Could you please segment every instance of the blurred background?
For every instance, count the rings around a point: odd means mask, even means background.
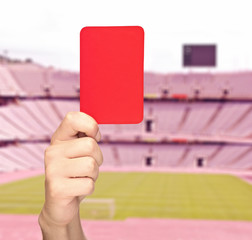
[[[79,31],[85,26],[116,26],[141,25],[145,31],[144,118],[140,124],[99,125],[103,140],[99,143],[104,156],[104,161],[94,194],[81,203],[81,213],[83,227],[88,239],[99,240],[141,239],[208,240],[250,240],[252,235],[252,51],[252,34],[249,29],[252,18],[248,1],[184,1],[97,1],[10,1],[1,3],[0,26],[0,239],[43,239],[36,220],[44,201],[43,155],[52,135],[67,112],[79,110]]]

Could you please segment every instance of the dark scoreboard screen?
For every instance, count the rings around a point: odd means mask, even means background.
[[[204,44],[199,45],[193,44],[194,45],[185,44],[187,45],[183,45],[183,66],[186,67],[215,67],[216,65],[216,45],[202,45]]]

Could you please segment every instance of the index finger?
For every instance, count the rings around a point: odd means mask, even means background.
[[[80,132],[85,133],[86,136],[94,138],[96,141],[100,141],[101,136],[97,122],[90,116],[82,112],[68,112],[65,117],[53,135],[51,139],[51,143],[55,142],[56,140],[60,140],[62,141],[77,138],[77,134]]]

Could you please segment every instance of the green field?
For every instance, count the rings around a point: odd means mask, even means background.
[[[96,189],[91,198],[114,199],[115,205],[115,212],[114,219],[124,219],[130,217],[159,218],[179,218],[202,219],[252,220],[252,186],[233,176],[225,175],[201,174],[142,173],[106,173],[101,173],[96,185]],[[0,186],[0,213],[31,214],[38,214],[42,206],[44,197],[43,182],[43,176],[32,178],[11,183]],[[92,217],[103,218],[107,217],[99,212],[100,206],[97,205],[97,212],[94,209],[90,212],[96,213],[90,216],[89,207],[93,209],[95,205],[82,203],[81,218],[88,218]],[[107,205],[104,205],[105,209]]]

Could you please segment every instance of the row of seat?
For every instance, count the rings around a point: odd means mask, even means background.
[[[228,138],[239,138],[252,139],[252,129],[251,125],[252,119],[252,107],[250,103],[213,103],[191,102],[162,102],[158,103],[152,102],[146,102],[144,105],[144,120],[139,124],[100,124],[101,133],[105,137],[115,141],[118,140],[130,139],[134,140],[137,136],[149,139],[158,139],[172,136],[217,137],[221,139]],[[57,100],[37,99],[35,100],[22,100],[5,105],[0,107],[0,120],[1,124],[0,135],[0,139],[5,140],[12,140],[19,139],[24,140],[49,139],[52,134],[63,119],[67,112],[74,111],[79,111],[79,101],[67,100]]]
[[[185,144],[180,145],[166,144],[162,145],[158,144],[124,144],[117,143],[113,144],[103,144],[101,147],[105,161],[104,165],[113,166],[141,166],[164,167],[185,167],[189,168],[198,167],[203,167],[219,169],[252,169],[252,146],[248,145],[226,145],[222,146],[218,145],[183,145]]]
[[[153,98],[192,98],[215,99],[220,99],[224,98],[229,99],[244,99],[251,100],[252,98],[251,84],[252,78],[252,71],[244,71],[242,72],[212,73],[193,73],[189,72],[185,73],[176,73],[162,74],[147,72],[144,75],[144,94],[146,99]],[[52,68],[48,68],[32,63],[18,63],[14,64],[0,64],[0,96],[48,96],[48,95],[56,97],[79,97],[79,73],[75,72],[60,70]]]
[[[126,144],[116,143],[112,144],[100,143],[100,147],[103,153],[104,161],[103,167],[143,167],[148,166],[153,168],[158,167],[166,168],[167,167],[176,167],[187,168],[206,167],[210,169],[241,169],[252,169],[252,146],[246,145],[226,145],[220,146],[215,144],[201,145],[187,145],[183,144],[178,145],[168,144],[164,145],[160,144],[140,144],[130,143]],[[43,162],[44,150],[48,145],[48,143],[23,143],[16,145],[10,145],[6,147],[0,147],[0,172],[11,172],[16,170],[35,169],[43,168]]]
[[[44,162],[43,164],[44,159],[43,159],[45,147],[49,144],[43,143],[26,143],[24,144],[20,143],[22,144],[13,145],[9,145],[4,147],[0,147],[0,172],[9,172],[22,170],[35,169],[39,169],[43,168]]]
[[[56,70],[52,68],[46,68],[42,66],[36,64],[30,63],[24,63],[20,64],[12,64],[0,65],[0,96],[24,96],[28,97],[35,96],[47,96],[49,95],[59,97],[78,97],[79,93],[79,74],[75,72],[71,72],[62,70]]]
[[[145,96],[152,98],[180,98],[185,99],[185,98],[222,99],[252,99],[252,94],[251,90],[252,72],[250,71],[242,71],[244,72],[203,73],[191,73],[193,72],[181,73],[158,74],[156,73],[145,73]]]
[[[192,136],[197,137],[202,136],[211,137],[226,138],[233,137],[251,139],[252,135],[252,129],[251,125],[252,119],[252,107],[250,103],[205,103],[195,102],[191,103],[179,102],[162,102],[158,103],[152,102],[146,102],[144,105],[144,120],[139,124],[100,124],[101,133],[105,137],[115,141],[117,140],[132,139],[134,140],[137,136],[149,139],[154,138],[158,139],[171,136]],[[72,111],[79,111],[79,102],[70,100],[57,100],[37,99],[35,100],[22,100],[5,105],[0,107],[0,120],[1,124],[0,135],[0,139],[5,140],[12,140],[19,139],[24,140],[49,139],[52,134],[63,119],[67,112]]]

